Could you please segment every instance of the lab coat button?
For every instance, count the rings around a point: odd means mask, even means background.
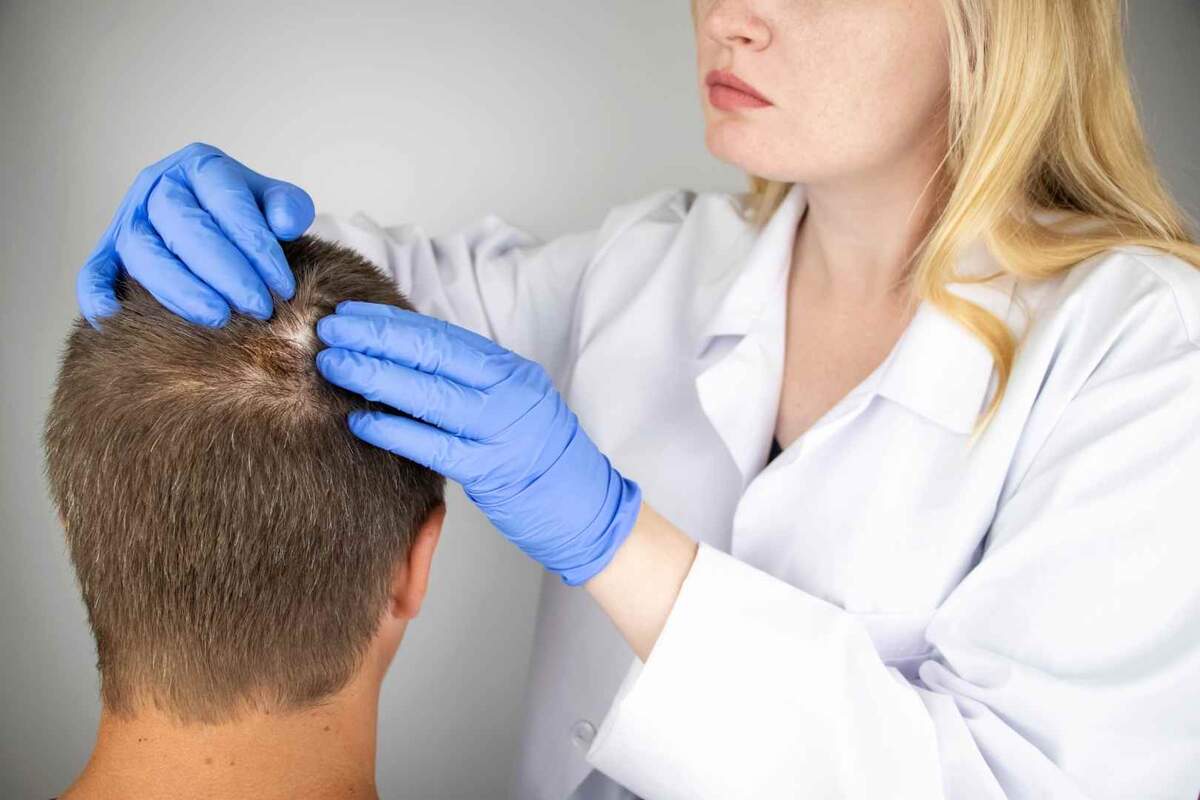
[[[574,743],[580,748],[587,749],[595,738],[596,732],[595,726],[589,720],[577,720],[571,728],[571,737]]]

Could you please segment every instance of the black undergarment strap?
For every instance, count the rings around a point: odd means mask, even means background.
[[[769,463],[775,459],[782,451],[777,438],[772,439],[771,447],[767,462]]]

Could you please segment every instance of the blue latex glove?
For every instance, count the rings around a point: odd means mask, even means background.
[[[277,239],[294,239],[310,226],[315,215],[311,198],[299,187],[260,175],[211,146],[197,143],[187,146],[141,171],[124,197],[109,226],[77,277],[77,299],[82,314],[94,326],[120,308],[113,287],[122,268],[167,308],[192,322],[216,327],[227,323],[231,308],[264,319],[274,310],[269,289],[287,300],[295,292],[294,279]]]
[[[587,436],[541,366],[463,328],[424,315],[381,304],[347,301],[317,322],[317,336],[330,347],[317,353],[318,370],[331,382],[410,415],[416,419],[380,412],[354,412],[348,421],[352,431],[363,440],[424,465],[462,484],[467,494],[507,538],[570,585],[581,584],[602,570],[631,531],[640,508],[641,492],[637,484],[621,475]]]

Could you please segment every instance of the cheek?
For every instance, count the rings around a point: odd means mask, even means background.
[[[914,12],[914,3],[896,3],[891,13],[880,0],[867,3],[844,0],[839,10],[825,12],[821,19],[793,29],[793,34],[779,39],[780,86],[788,87],[774,110],[763,118],[786,153],[779,153],[801,180],[860,169],[892,159],[929,134],[930,125],[940,121],[939,110],[948,83],[944,20],[939,9],[932,10],[936,16]]]
[[[809,42],[810,48],[792,55],[806,81],[798,84],[788,115],[805,143],[864,160],[885,157],[908,145],[928,127],[947,85],[947,68],[943,29],[931,24],[931,20],[912,17],[910,13],[857,15],[849,14],[827,29],[828,34]]]

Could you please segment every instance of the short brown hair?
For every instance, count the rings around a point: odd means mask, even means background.
[[[133,280],[118,284],[122,309],[96,330],[78,319],[68,340],[44,434],[49,488],[65,524],[66,536],[96,642],[103,704],[114,713],[129,714],[147,702],[185,721],[221,721],[247,708],[301,709],[341,689],[355,673],[384,610],[393,567],[406,553],[416,530],[443,499],[444,478],[423,467],[364,443],[348,431],[346,414],[357,408],[383,408],[325,382],[315,369],[315,321],[347,298],[411,307],[387,277],[351,250],[306,237],[282,246],[297,281],[292,300],[275,299],[275,313],[267,322],[236,314],[222,329],[203,328],[176,317]]]

